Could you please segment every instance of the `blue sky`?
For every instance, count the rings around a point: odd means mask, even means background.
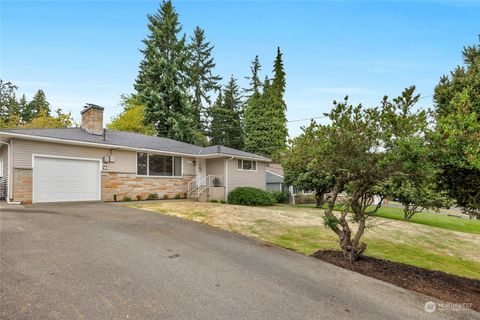
[[[262,75],[270,74],[277,45],[283,50],[287,79],[286,101],[288,106],[287,119],[294,120],[318,116],[330,109],[334,99],[340,100],[348,93],[352,102],[372,106],[377,105],[383,95],[396,96],[407,86],[416,85],[419,93],[427,97],[421,100],[420,107],[429,107],[432,103],[430,96],[440,76],[448,72],[461,62],[462,46],[477,43],[480,30],[480,2],[413,2],[382,2],[260,1],[173,1],[185,31],[189,36],[196,24],[205,29],[207,39],[215,45],[214,54],[218,72],[225,80],[233,74],[245,86],[251,60],[258,53],[263,66]],[[141,56],[138,49],[142,47],[141,41],[147,34],[147,13],[154,13],[159,7],[159,1],[38,1],[30,2],[1,0],[0,61],[1,79],[13,82],[19,86],[19,93],[25,93],[30,99],[36,90],[43,89],[52,105],[70,111],[77,120],[84,103],[90,102],[105,106],[107,120],[120,111],[120,94],[132,92]],[[308,121],[289,122],[290,135],[295,136]]]

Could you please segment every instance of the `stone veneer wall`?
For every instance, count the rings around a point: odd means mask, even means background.
[[[101,201],[114,201],[113,195],[117,194],[117,201],[121,201],[124,196],[129,196],[135,201],[138,194],[144,199],[151,193],[157,193],[162,200],[166,193],[171,200],[179,193],[182,197],[186,195],[188,183],[195,177],[187,176],[183,178],[160,178],[138,177],[133,173],[122,173],[102,172],[101,185],[102,190],[101,197]],[[32,203],[32,169],[14,168],[14,183],[13,196],[15,201],[20,201],[26,204]]]
[[[13,174],[13,195],[14,201],[19,201],[26,204],[32,204],[32,169],[15,168]]]
[[[121,201],[124,196],[129,196],[132,200],[136,200],[137,195],[145,200],[150,193],[157,193],[162,200],[165,195],[168,195],[169,199],[173,199],[178,194],[183,197],[186,195],[188,183],[195,177],[193,176],[186,176],[182,178],[164,178],[138,177],[133,173],[122,173],[102,172],[102,201],[114,201],[114,195],[117,195],[117,201]]]

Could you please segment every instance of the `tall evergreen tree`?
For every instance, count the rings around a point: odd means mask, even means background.
[[[214,47],[210,43],[206,41],[204,30],[197,26],[194,31],[194,34],[191,38],[191,42],[188,47],[190,55],[190,61],[188,71],[188,84],[192,91],[192,102],[195,112],[196,120],[201,127],[198,129],[203,129],[203,119],[205,115],[205,108],[211,104],[210,95],[212,91],[218,91],[221,87],[219,83],[221,77],[213,73],[215,66],[214,60],[212,56],[212,51]]]
[[[51,111],[50,107],[50,103],[47,100],[45,94],[43,90],[38,90],[28,105],[27,109],[28,109],[27,115],[29,116],[23,121],[27,122],[41,114],[48,116],[50,115]]]
[[[252,62],[251,69],[252,75],[246,78],[250,80],[250,87],[245,90],[249,95],[245,103],[243,124],[244,122],[244,147],[246,151],[262,154],[268,156],[268,152],[261,146],[263,144],[259,140],[268,139],[264,126],[269,120],[266,115],[262,102],[262,95],[260,91],[262,85],[258,74],[261,69],[261,66],[258,54]]]
[[[234,77],[232,76],[229,81],[223,92],[219,94],[215,103],[209,110],[209,114],[211,118],[210,132],[211,140],[211,144],[215,145],[218,144],[238,149],[243,149],[243,131],[241,118],[242,108],[242,103],[240,89]]]
[[[464,47],[463,55],[465,66],[459,66],[447,76],[443,76],[436,87],[434,96],[436,117],[436,130],[433,137],[436,147],[436,160],[441,169],[437,179],[443,189],[447,191],[451,197],[455,199],[458,206],[463,207],[465,212],[480,219],[480,91],[480,41],[477,45]]]
[[[207,110],[207,114],[210,121],[208,129],[208,135],[210,139],[210,144],[215,145],[223,145],[223,135],[224,131],[223,129],[224,125],[224,121],[225,115],[224,117],[223,102],[223,91],[220,89],[219,93],[213,105]]]
[[[285,92],[286,86],[286,75],[284,70],[284,66],[282,56],[283,55],[281,52],[280,47],[277,47],[277,55],[275,59],[274,64],[273,72],[274,74],[272,86],[275,91],[275,94],[282,98],[283,100],[283,96]]]
[[[257,55],[251,66],[252,75],[249,79],[251,88],[247,91],[252,92],[246,103],[244,123],[245,131],[245,149],[250,152],[257,153],[276,159],[285,148],[288,131],[286,125],[286,105],[283,97],[285,90],[285,74],[283,66],[282,55],[278,47],[277,56],[274,63],[274,77],[272,82],[266,77],[263,86],[263,92],[260,92],[261,83],[258,79],[258,73],[260,66]]]
[[[256,93],[260,93],[260,92],[262,85],[261,81],[259,77],[259,73],[261,70],[261,66],[260,62],[259,57],[257,54],[254,59],[251,63],[252,64],[250,70],[251,68],[252,75],[249,77],[245,77],[251,82],[249,83],[250,87],[245,90],[251,96],[255,94]]]
[[[282,58],[282,54],[279,47],[277,49],[277,55],[274,62],[273,74],[274,74],[272,82],[270,104],[271,112],[272,130],[271,134],[272,150],[271,156],[274,158],[279,158],[281,152],[285,150],[286,146],[286,142],[288,134],[286,113],[287,107],[284,99],[284,95],[286,87],[286,76]]]
[[[30,103],[27,100],[25,95],[24,93],[19,101],[19,106],[20,114],[21,118],[24,123],[28,123],[32,119],[35,117],[35,113],[32,111]]]
[[[154,124],[158,135],[190,143],[195,143],[197,127],[195,114],[188,97],[186,78],[188,52],[185,42],[185,35],[179,36],[181,29],[177,14],[170,0],[162,3],[157,13],[153,15],[148,15],[149,22],[148,27],[151,33],[143,41],[145,48],[141,51],[145,57],[141,61],[139,74],[134,85],[141,103],[145,106],[145,125]]]
[[[2,126],[5,126],[10,120],[13,115],[18,116],[19,112],[19,104],[16,98],[16,90],[19,88],[10,82],[5,82],[0,79],[0,121]]]

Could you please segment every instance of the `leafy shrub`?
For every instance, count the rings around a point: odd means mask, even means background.
[[[142,200],[142,196],[140,195],[136,195],[136,199],[137,201],[141,201]]]
[[[132,201],[132,198],[129,196],[124,196],[123,199],[123,201],[127,202]]]
[[[218,203],[218,200],[214,199],[213,199],[208,202],[214,203]]]
[[[296,195],[295,198],[295,203],[298,204],[311,204],[316,203],[316,200],[314,195]]]
[[[260,206],[269,206],[274,205],[276,201],[272,193],[257,188],[249,187],[240,187],[233,190],[228,196],[228,203],[231,204],[243,205]]]
[[[169,199],[169,195],[168,194],[164,194],[163,198],[164,200],[168,200]]]
[[[224,200],[221,200],[220,202],[221,204],[225,204],[228,203]]]
[[[272,194],[276,200],[277,203],[288,203],[288,202],[290,198],[290,193],[281,191],[273,191]]]
[[[147,196],[147,200],[157,200],[159,197],[157,193],[152,193]]]
[[[115,193],[113,196],[114,201],[117,202],[117,196]]]
[[[175,197],[175,199],[181,199],[182,198],[181,194],[176,194]]]

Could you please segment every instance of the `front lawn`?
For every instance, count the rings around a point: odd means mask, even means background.
[[[408,222],[431,226],[450,230],[471,233],[480,234],[480,222],[479,220],[450,216],[444,213],[439,213],[421,212],[413,216]],[[402,208],[382,206],[377,212],[375,216],[397,220],[404,221],[404,216]],[[315,204],[300,204],[295,207],[308,208],[315,208]],[[292,207],[294,206],[285,205],[285,207]],[[317,209],[318,210],[322,212],[323,210]]]
[[[323,211],[314,208],[296,207],[283,205],[272,207],[250,207],[211,203],[158,201],[160,202],[133,203],[127,204],[129,206],[175,216],[204,223],[230,231],[236,232],[309,255],[320,249],[339,249],[336,235],[330,230],[323,226]],[[386,259],[428,269],[442,271],[453,274],[472,278],[480,279],[480,237],[477,233],[460,232],[443,228],[435,228],[425,225],[376,217],[372,218],[365,236],[368,247],[366,254],[377,258]],[[464,220],[456,218],[448,217],[453,219]]]

